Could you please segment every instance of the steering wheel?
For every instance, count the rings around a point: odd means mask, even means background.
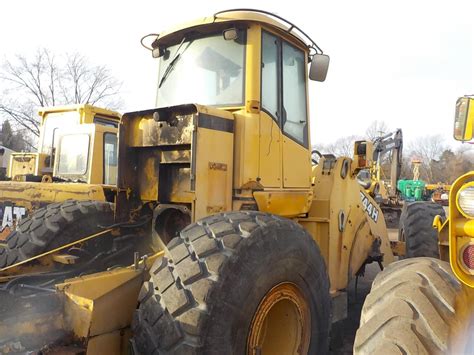
[[[311,160],[313,164],[314,165],[318,165],[319,161],[319,159],[323,157],[321,153],[317,150],[312,150],[311,153]],[[317,154],[318,158],[316,161],[315,157]]]

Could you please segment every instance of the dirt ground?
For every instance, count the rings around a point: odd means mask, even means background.
[[[366,267],[365,276],[359,278],[357,286],[357,294],[355,291],[355,279],[351,281],[348,287],[348,319],[332,324],[330,344],[330,355],[345,355],[352,354],[352,351],[355,334],[358,328],[361,310],[366,296],[370,291],[372,281],[380,270],[379,266],[375,262]],[[397,240],[397,230],[391,229],[389,232],[389,238],[392,240]]]
[[[380,270],[378,265],[374,263],[367,266],[365,276],[359,278],[357,288],[357,294],[355,291],[355,280],[352,280],[348,288],[348,317],[346,320],[340,321],[332,325],[330,345],[330,354],[335,355],[343,355],[352,354],[352,349],[356,331],[358,327],[361,310],[366,296],[369,293],[372,282],[376,275]]]

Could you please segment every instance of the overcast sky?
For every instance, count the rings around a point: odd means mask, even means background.
[[[94,64],[108,64],[113,74],[124,82],[122,96],[124,103],[123,112],[154,107],[157,63],[139,43],[140,38],[147,33],[159,33],[174,24],[213,14],[219,10],[240,7],[256,7],[276,13],[295,23],[311,36],[332,59],[326,82],[310,84],[312,143],[329,143],[341,136],[363,133],[373,120],[383,120],[393,129],[401,127],[404,131],[405,140],[409,142],[424,134],[441,134],[447,143],[452,142],[452,125],[456,98],[465,94],[474,94],[473,81],[474,1],[368,1],[247,1],[211,0],[189,1],[93,1],[11,0],[1,2],[0,37],[0,58],[18,53],[33,54],[38,47],[46,47],[58,53],[76,51],[86,55]]]

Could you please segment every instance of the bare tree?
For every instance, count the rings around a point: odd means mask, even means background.
[[[101,105],[108,108],[117,109],[120,104],[119,92],[122,84],[112,76],[108,68],[102,64],[98,66],[90,64],[84,56],[77,54],[57,56],[46,49],[39,49],[31,59],[21,55],[16,55],[14,59],[6,59],[0,71],[0,81],[4,88],[0,101],[0,114],[35,136],[39,136],[39,122],[36,110],[40,107],[70,104],[86,104]]]
[[[436,171],[434,162],[440,159],[441,155],[446,149],[443,137],[440,135],[433,135],[420,137],[411,146],[411,152],[412,157],[422,160],[421,169],[421,173],[422,179],[432,183],[436,183]]]
[[[369,126],[366,130],[365,135],[367,139],[372,141],[376,138],[382,136],[390,131],[386,122],[382,121],[374,120]]]
[[[361,139],[360,137],[355,135],[350,135],[352,136],[347,136],[339,138],[333,143],[328,144],[324,145],[321,144],[314,147],[323,154],[333,154],[337,157],[341,157],[344,156],[348,157],[352,157],[354,152],[354,142]]]

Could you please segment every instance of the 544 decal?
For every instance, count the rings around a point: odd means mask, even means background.
[[[371,203],[368,197],[361,191],[360,192],[360,196],[363,208],[363,209],[371,219],[377,222],[379,214],[379,210],[378,209],[375,205]]]

